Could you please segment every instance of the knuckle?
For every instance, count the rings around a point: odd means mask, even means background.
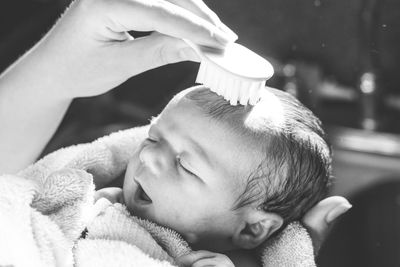
[[[163,65],[169,64],[169,61],[167,49],[165,44],[163,44],[159,46],[157,50],[157,54],[156,52],[155,54],[157,58],[157,62],[158,60],[162,66]]]
[[[216,13],[212,12],[214,11],[208,11],[206,15],[208,19],[212,24],[217,25],[221,22],[219,18]]]
[[[171,37],[163,36],[159,36],[160,40],[159,41],[160,45],[158,46],[157,47],[157,51],[155,54],[156,57],[158,62],[163,65],[174,63],[177,61],[180,55],[179,51],[176,51],[176,50],[173,43],[174,43]]]
[[[206,5],[203,1],[199,0],[191,0],[190,2],[195,6],[197,7],[199,15],[208,21],[215,25],[219,24],[220,22],[220,20],[217,14]]]

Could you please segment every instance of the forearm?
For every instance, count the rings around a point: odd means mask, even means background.
[[[14,173],[24,167],[31,163],[38,157],[45,146],[56,130],[71,101],[72,100],[61,96],[57,90],[57,85],[46,68],[46,66],[41,64],[40,56],[37,52],[35,47],[33,50],[25,55],[5,72],[0,76],[0,123],[1,127],[0,134],[0,173]]]

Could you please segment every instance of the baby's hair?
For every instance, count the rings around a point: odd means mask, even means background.
[[[221,97],[204,87],[197,87],[184,97],[192,101],[208,115],[218,121],[226,122],[242,135],[249,136],[259,142],[265,156],[259,165],[247,178],[246,188],[234,207],[234,210],[247,205],[256,205],[257,208],[280,215],[284,220],[284,226],[291,221],[300,219],[306,212],[327,194],[331,178],[331,150],[326,140],[326,136],[317,117],[296,99],[288,93],[275,89],[269,88],[268,90],[281,108],[282,117],[277,122],[267,114],[258,113],[254,115],[252,111],[263,105],[270,111],[275,111],[269,107],[273,101],[260,101],[255,107],[249,106],[232,106]],[[252,116],[257,126],[253,128],[246,126],[244,121]]]

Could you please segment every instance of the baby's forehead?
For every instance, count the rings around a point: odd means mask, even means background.
[[[222,138],[228,140],[232,140],[232,146],[223,148],[227,149],[241,157],[246,157],[251,158],[254,162],[254,157],[260,159],[264,153],[265,149],[265,136],[256,133],[245,125],[246,118],[252,107],[236,106],[231,106],[228,102],[205,87],[195,87],[183,91],[172,99],[164,111],[166,120],[173,119],[179,117],[184,119],[177,120],[177,126],[172,128],[177,131],[181,128],[186,133],[190,133],[194,139],[206,139],[210,134],[210,132],[217,131]],[[187,131],[186,128],[192,128],[190,123],[201,123],[208,120],[211,123],[205,123],[205,128],[201,131]]]
[[[249,138],[256,142],[261,142],[273,131],[281,129],[285,123],[285,114],[283,106],[280,100],[271,92],[267,90],[262,90],[261,95],[261,100],[254,106],[232,105],[222,97],[203,86],[196,86],[185,90],[178,94],[172,101],[180,102],[189,101],[202,111],[202,114],[228,126],[227,131],[234,131],[235,133],[243,135],[244,138]]]
[[[225,134],[231,134],[239,136],[244,144],[250,142],[256,146],[258,151],[264,153],[268,147],[271,136],[275,134],[285,127],[286,121],[284,109],[280,99],[268,90],[263,90],[260,101],[254,106],[232,105],[222,97],[213,92],[206,87],[202,86],[195,86],[184,90],[179,93],[170,101],[168,105],[178,106],[180,111],[184,113],[196,108],[199,112],[195,115],[205,117],[215,122],[225,130]]]

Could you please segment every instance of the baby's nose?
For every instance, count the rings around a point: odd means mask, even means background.
[[[157,175],[158,174],[165,173],[174,163],[173,161],[174,157],[172,152],[164,145],[160,143],[150,143],[142,148],[139,155],[139,158],[142,164],[146,167],[153,173]]]

